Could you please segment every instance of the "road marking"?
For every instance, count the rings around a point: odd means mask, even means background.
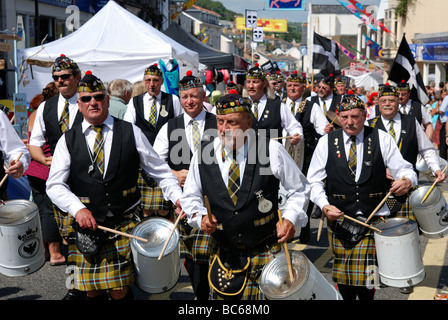
[[[433,300],[436,292],[439,281],[441,271],[444,263],[446,250],[447,252],[448,236],[440,239],[429,239],[424,253],[423,259],[423,263],[425,267],[426,275],[425,280],[423,281],[414,288],[414,292],[410,294],[408,300]]]

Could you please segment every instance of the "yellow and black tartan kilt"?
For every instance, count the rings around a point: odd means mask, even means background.
[[[259,288],[259,284],[261,276],[261,272],[263,268],[276,254],[280,252],[281,248],[281,243],[276,242],[267,247],[265,246],[250,251],[250,263],[248,277],[245,288],[241,297],[241,300],[266,300],[267,298]],[[219,249],[219,244],[215,241],[213,244],[212,253],[210,261],[210,266],[214,255]],[[217,299],[222,300],[218,295]]]
[[[208,264],[210,259],[212,243],[214,241],[213,237],[209,234],[197,229],[193,228],[184,228],[180,222],[177,226],[181,240],[180,245],[181,254],[184,254],[190,258],[192,258],[195,263],[201,263]],[[174,211],[174,219],[177,220],[178,216]]]
[[[400,218],[406,218],[411,220],[416,221],[416,218],[414,214],[413,213],[412,208],[410,204],[410,196],[413,190],[415,189],[412,189],[407,195],[406,201],[403,203],[399,211],[398,211],[390,216]]]
[[[115,234],[109,233],[108,239],[98,254],[90,256],[84,256],[77,248],[75,242],[70,242],[68,250],[68,268],[71,272],[72,282],[73,288],[82,291],[105,290],[120,290],[124,287],[134,282],[136,278],[130,244],[130,238]],[[132,219],[127,219],[117,224],[108,225],[109,227],[122,232],[131,233],[136,224]]]
[[[69,213],[64,212],[54,205],[53,204],[53,209],[55,217],[55,220],[57,224],[61,237],[67,241],[71,240],[69,239],[74,239],[76,222],[74,217]]]
[[[138,180],[138,184],[141,194],[141,200],[140,205],[142,209],[151,210],[161,210],[170,211],[173,207],[172,201],[166,201],[163,196],[161,188],[155,182],[149,186],[142,176],[141,172],[140,170]]]
[[[365,286],[372,285],[375,279],[374,279],[376,267],[376,254],[374,238],[374,232],[370,229],[360,242],[353,246],[351,243],[337,237],[336,236],[334,231],[337,223],[343,219],[343,218],[336,221],[328,221],[328,236],[330,248],[334,259],[332,273],[333,281],[339,284],[354,286]],[[371,221],[374,223],[378,220],[375,216]]]

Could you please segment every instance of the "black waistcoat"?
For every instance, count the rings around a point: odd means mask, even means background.
[[[45,107],[43,113],[43,117],[45,125],[46,135],[50,149],[51,155],[54,155],[54,150],[58,141],[62,134],[59,124],[58,112],[57,111],[59,95],[55,95],[57,96],[52,97],[45,102]],[[83,121],[83,117],[82,113],[78,111],[76,114],[76,117],[72,125],[72,127],[79,124]]]
[[[418,123],[422,124],[422,111],[421,104],[416,101],[411,101],[411,105],[410,109],[408,113],[409,116],[413,116],[416,120],[417,118]]]
[[[416,164],[418,153],[418,140],[416,130],[416,120],[413,116],[407,115],[401,115],[401,130],[398,142],[398,146],[402,155],[404,159],[412,164],[416,171]],[[388,132],[389,128],[385,128],[380,116],[368,121],[370,125],[379,129]]]
[[[386,170],[380,148],[380,143],[377,130],[369,127],[365,127],[364,132],[364,147],[362,169],[361,175],[357,182],[354,179],[348,166],[346,153],[345,153],[342,129],[337,130],[328,134],[328,158],[326,166],[327,179],[326,182],[326,190],[329,203],[337,207],[347,215],[354,216],[357,211],[361,211],[366,217],[372,212],[385,196],[387,192],[388,185],[386,177]]]
[[[252,114],[253,120],[252,127],[257,133],[261,129],[260,133],[266,133],[261,135],[262,137],[271,138],[271,130],[277,130],[277,138],[282,136],[283,129],[281,121],[281,112],[280,114],[281,106],[281,101],[277,96],[274,100],[268,99],[262,115],[260,116],[258,121]]]
[[[178,171],[183,169],[188,170],[189,168],[191,158],[193,155],[185,135],[184,114],[182,114],[168,121],[169,150],[168,163],[171,169]],[[217,135],[217,126],[216,115],[206,112],[204,131],[201,140],[204,141],[208,141]],[[180,129],[182,130],[175,130]]]
[[[272,174],[260,174],[260,169],[270,167],[269,161],[262,161],[269,163],[261,164],[260,156],[267,157],[269,153],[268,148],[269,141],[265,140],[257,148],[256,144],[261,140],[251,136],[251,143],[249,147],[247,161],[237,203],[234,205],[229,195],[216,160],[211,164],[201,162],[199,165],[199,171],[204,195],[209,198],[212,213],[216,216],[218,224],[222,224],[222,230],[218,230],[212,235],[221,243],[229,247],[235,248],[240,245],[247,247],[253,247],[261,242],[269,236],[275,234],[278,217],[277,213],[278,205],[278,198],[279,180],[275,178]],[[264,198],[272,202],[272,208],[268,213],[263,213],[258,210],[258,201],[255,193],[261,190]],[[203,149],[212,142],[214,141],[204,143]],[[213,157],[221,156],[220,152],[216,156],[213,149]]]
[[[67,146],[71,156],[71,160],[70,175],[68,181],[71,190],[85,205],[92,213],[97,221],[103,222],[109,210],[117,217],[122,216],[124,212],[128,209],[140,199],[140,192],[137,184],[139,168],[139,156],[136,148],[132,125],[124,121],[114,118],[114,130],[110,156],[106,174],[104,178],[100,175],[96,166],[93,174],[88,175],[88,169],[91,164],[91,159],[89,155],[89,150],[81,125],[76,126],[66,132],[66,138]]]
[[[298,108],[299,112],[296,113],[295,118],[299,121],[303,128],[304,139],[306,148],[304,149],[309,152],[313,152],[321,135],[316,132],[314,125],[311,121],[311,113],[313,106],[314,108],[314,103],[305,100],[305,107],[302,112],[302,108]]]
[[[170,119],[174,118],[174,114],[173,101],[172,95],[162,92],[161,99],[161,107],[158,116],[157,121],[155,126],[151,125],[148,121],[144,116],[144,109],[143,96],[146,94],[142,94],[133,98],[133,103],[136,113],[136,120],[135,124],[141,129],[152,145],[154,142],[158,132],[163,125]],[[160,114],[161,109],[162,111],[162,106],[165,106],[165,110],[167,111],[168,115],[163,118]]]

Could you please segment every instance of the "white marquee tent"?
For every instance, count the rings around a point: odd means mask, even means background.
[[[196,75],[199,67],[199,57],[197,53],[188,49],[157,30],[113,1],[109,1],[103,8],[76,31],[65,37],[40,46],[24,49],[18,51],[18,65],[24,60],[32,59],[49,63],[62,54],[76,61],[82,72],[90,70],[104,82],[109,82],[114,79],[119,78],[126,79],[133,83],[142,80],[145,68],[161,59],[175,58],[179,63],[181,78],[190,68]],[[28,85],[24,86],[28,81],[22,81],[19,85],[18,92],[27,94],[27,101],[29,101],[45,87],[47,83],[51,82],[51,67],[44,67],[36,65],[29,65],[25,62],[25,80],[30,80]]]

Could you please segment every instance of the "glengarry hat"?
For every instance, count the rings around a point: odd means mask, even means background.
[[[105,87],[103,83],[100,79],[93,75],[91,71],[90,70],[86,72],[84,76],[79,83],[78,88],[78,92],[89,92],[89,93],[106,90],[105,89]]]
[[[200,87],[204,86],[203,85],[199,77],[196,77],[192,75],[192,71],[190,70],[189,69],[186,73],[186,76],[185,76],[180,80],[179,85],[179,90],[187,90],[193,88]]]
[[[229,94],[224,95],[217,101],[216,105],[216,115],[224,115],[232,113],[243,112],[251,112],[251,100],[248,98],[243,98],[240,94],[236,94],[236,90],[232,89]]]
[[[79,70],[79,68],[76,62],[75,62],[71,59],[67,57],[63,54],[60,55],[60,56],[56,58],[52,66],[52,73],[70,69],[73,70]]]

